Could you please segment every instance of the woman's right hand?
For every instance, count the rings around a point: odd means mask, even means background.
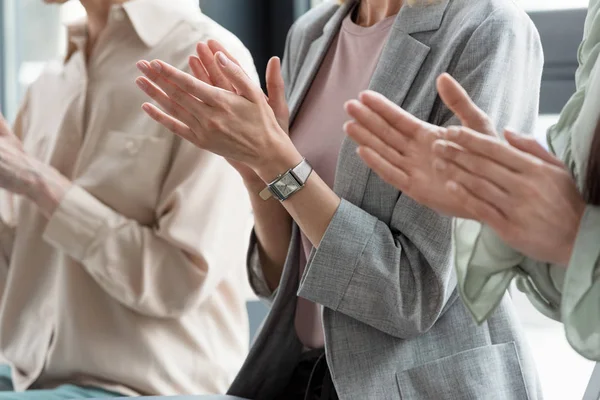
[[[189,64],[193,75],[198,79],[208,84],[236,93],[238,93],[238,91],[217,65],[215,61],[215,54],[219,52],[223,53],[231,60],[241,67],[240,63],[216,40],[210,40],[206,43],[201,42],[197,46],[197,56],[190,57]],[[268,94],[267,99],[269,105],[272,109],[280,127],[289,134],[289,109],[285,97],[285,87],[281,72],[281,63],[279,57],[274,57],[269,60],[266,73],[266,81]],[[245,164],[234,160],[227,159],[231,166],[236,169],[241,176],[247,188],[251,191],[257,193],[264,188],[265,182],[249,167]]]
[[[345,129],[348,135],[359,144],[358,153],[368,166],[385,181],[416,201],[444,215],[469,219],[475,219],[475,215],[451,194],[446,190],[444,183],[435,173],[433,162],[435,158],[432,149],[434,142],[446,132],[445,128],[432,125],[413,116],[378,93],[368,91],[360,95],[360,101],[355,100],[347,103],[346,110],[354,120],[347,123]],[[496,133],[492,122],[486,114],[476,106],[462,86],[446,73],[438,79],[438,89],[440,96],[449,109],[456,115],[463,125],[488,135],[495,137]]]

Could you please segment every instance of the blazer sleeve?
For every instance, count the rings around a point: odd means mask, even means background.
[[[420,335],[428,331],[443,313],[446,303],[454,291],[456,283],[453,271],[451,232],[452,220],[419,205],[407,196],[401,195],[396,205],[390,221],[384,222],[343,199],[318,248],[313,254],[302,280],[299,295],[333,310],[343,313],[392,336],[405,339]],[[538,98],[543,60],[539,37],[531,21],[524,15],[493,13],[476,29],[449,70],[467,90],[479,106],[502,125],[510,123],[518,129],[531,130],[538,110]],[[445,125],[458,123],[446,108],[433,118],[434,122]]]

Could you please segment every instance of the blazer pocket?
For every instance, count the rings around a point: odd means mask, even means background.
[[[472,349],[397,373],[397,380],[402,400],[428,400],[433,399],[456,400],[518,400],[529,399],[515,343],[511,342]]]

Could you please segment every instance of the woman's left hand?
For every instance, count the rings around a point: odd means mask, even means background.
[[[523,137],[508,131],[504,134],[509,144],[465,128],[451,128],[443,135],[446,140],[438,140],[434,145],[434,151],[438,158],[434,162],[437,173],[445,178],[448,191],[467,207],[477,210],[476,218],[490,226],[507,244],[526,255],[537,260],[567,266],[569,262],[579,227],[586,205],[570,173],[561,161],[547,151],[532,138]]]
[[[137,65],[146,76],[138,78],[136,82],[143,91],[158,103],[162,110],[146,102],[142,107],[146,113],[177,135],[199,147],[227,158],[248,165],[266,182],[270,182],[279,174],[298,164],[301,158],[285,131],[281,127],[261,88],[252,81],[237,64],[231,61],[224,53],[220,52],[215,55],[216,63],[235,88],[237,93],[212,86],[161,61],[141,62]]]

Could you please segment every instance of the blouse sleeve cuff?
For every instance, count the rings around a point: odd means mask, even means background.
[[[457,219],[454,222],[453,237],[455,248],[455,263],[459,292],[464,303],[477,323],[481,324],[490,316],[501,301],[512,280],[518,272],[517,266],[522,262],[524,257],[519,253],[508,246],[487,226],[483,226],[477,221]]]
[[[600,207],[588,206],[582,219],[569,265],[566,273],[563,291],[563,298],[561,312],[567,338],[572,347],[583,356],[596,361],[600,361],[600,315],[598,308],[600,301]]]
[[[264,275],[260,259],[258,247],[258,242],[254,230],[251,235],[248,253],[247,256],[247,266],[250,285],[255,294],[261,299],[269,303],[273,302],[277,291],[272,291],[270,288]]]

